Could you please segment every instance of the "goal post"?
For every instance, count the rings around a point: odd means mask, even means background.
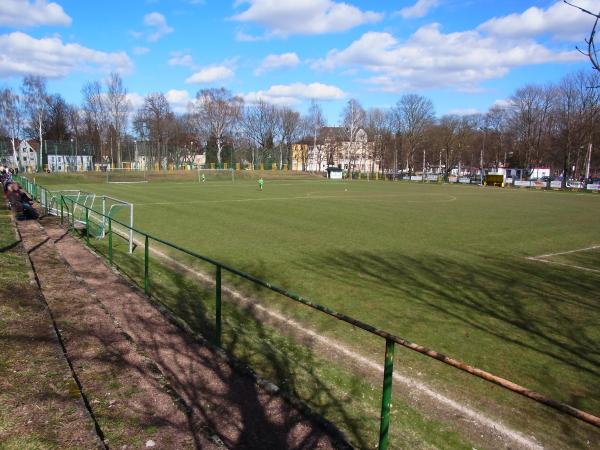
[[[201,183],[206,182],[221,181],[235,183],[235,171],[233,168],[223,169],[211,169],[197,168],[198,182]]]
[[[134,217],[134,207],[133,203],[109,196],[78,190],[65,190],[50,192],[54,199],[49,209],[49,213],[53,215],[64,214],[73,225],[79,227],[88,226],[89,235],[100,239],[104,238],[107,232],[109,219],[113,219],[126,226],[121,226],[113,222],[111,228],[113,233],[120,236],[128,242],[129,253],[133,253],[134,243],[133,235]],[[66,209],[62,209],[60,204],[61,198],[67,201]],[[87,212],[87,224],[86,221],[86,210]]]
[[[122,184],[135,183],[144,183],[148,182],[146,170],[134,170],[127,168],[123,169],[117,168],[107,170],[106,175],[106,183],[118,183]]]

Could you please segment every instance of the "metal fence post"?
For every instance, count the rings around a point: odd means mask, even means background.
[[[89,247],[89,236],[90,232],[89,227],[89,209],[86,205],[85,210],[85,223],[86,237],[86,241]]]
[[[60,197],[60,209],[61,221],[61,225],[63,224],[64,218],[64,210],[63,208],[64,204],[64,200],[62,194]]]
[[[108,219],[108,248],[109,264],[112,265],[113,263],[113,246],[112,225],[112,221],[110,217]]]
[[[384,373],[382,399],[381,417],[380,428],[379,443],[378,450],[385,450],[388,448],[391,401],[392,389],[394,352],[395,346],[394,341],[386,338],[386,344],[384,368]]]
[[[221,291],[221,268],[218,264],[216,267],[215,292],[215,337],[216,345],[220,347],[221,345]]]
[[[145,235],[145,239],[144,260],[144,291],[146,295],[150,295],[149,274],[149,239],[148,235]]]

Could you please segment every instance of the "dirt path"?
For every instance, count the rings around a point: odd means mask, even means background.
[[[110,444],[133,441],[127,425],[139,420],[137,442],[154,441],[159,448],[217,448],[321,449],[334,448],[336,440],[319,425],[312,422],[279,396],[259,386],[250,378],[239,374],[217,353],[193,339],[170,322],[141,295],[91,253],[80,243],[68,235],[51,219],[45,218],[43,230],[33,222],[20,225],[25,242],[49,304],[64,335],[67,348],[81,379],[82,389],[101,392],[106,386],[105,376],[118,377],[111,382],[110,398],[97,398],[90,392],[90,404],[94,410],[98,409],[98,422]],[[122,431],[111,432],[111,427],[119,427],[110,418],[121,405]],[[185,404],[187,416],[176,405],[165,389],[165,384]]]
[[[87,411],[64,355],[39,289],[29,268],[26,254],[22,248],[20,238],[16,236],[10,213],[0,205],[0,257],[0,448],[12,449],[23,448],[99,449],[104,446],[96,434],[93,421]]]

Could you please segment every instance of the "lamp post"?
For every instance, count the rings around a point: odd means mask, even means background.
[[[70,150],[71,154],[69,160],[72,161],[73,155],[73,138],[70,138]],[[77,159],[75,156],[74,160],[75,164],[75,171],[77,171]],[[70,162],[69,164],[70,168],[72,165]]]
[[[138,155],[137,144],[137,140],[134,139],[134,167],[137,169],[139,169],[138,164]]]
[[[483,158],[485,147],[487,131],[487,127],[483,127],[484,134],[483,139],[483,143],[480,152],[480,186],[483,186],[484,173],[483,162]]]

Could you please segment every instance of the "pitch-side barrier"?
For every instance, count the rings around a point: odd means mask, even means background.
[[[222,317],[221,299],[222,293],[222,271],[230,273],[313,309],[379,337],[385,341],[384,371],[380,420],[379,443],[379,450],[388,449],[392,390],[394,351],[397,344],[496,385],[600,428],[600,417],[558,401],[506,379],[402,338],[319,304],[307,298],[282,288],[223,263],[152,235],[109,216],[105,216],[108,226],[108,263],[113,266],[113,244],[114,224],[142,236],[144,243],[144,291],[147,296],[152,296],[149,266],[150,257],[149,250],[151,242],[156,242],[212,265],[215,269],[215,344],[221,347]],[[58,198],[61,223],[73,215],[68,213],[78,206],[85,210],[85,239],[89,246],[90,211],[96,214],[102,214],[68,196],[62,195]],[[31,195],[38,200],[47,199],[50,191],[41,186],[22,177],[18,177],[17,181],[27,188]],[[73,226],[72,222],[67,220],[69,226]]]

